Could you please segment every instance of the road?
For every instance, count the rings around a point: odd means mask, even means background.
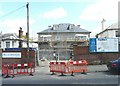
[[[24,75],[17,75],[13,78],[9,77],[11,78],[2,78],[2,84],[87,84],[85,85],[89,84],[87,85],[93,84],[91,85],[95,84],[99,84],[100,85],[105,84],[105,86],[108,84],[109,86],[111,85],[115,86],[115,84],[119,84],[120,83],[120,79],[119,75],[110,74],[107,70],[107,69],[106,65],[91,65],[93,66],[88,66],[88,70],[89,70],[87,74],[75,73],[74,76],[69,75],[71,74],[66,74],[63,76],[62,77],[60,73],[56,73],[55,75],[51,75],[50,71],[49,73],[49,68],[48,66],[44,66],[36,67],[36,73],[35,71],[34,76]]]

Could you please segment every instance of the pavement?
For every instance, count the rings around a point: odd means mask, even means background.
[[[103,72],[108,71],[107,65],[88,65],[88,72]]]
[[[36,66],[35,71],[34,75],[33,73],[34,76],[22,75],[16,75],[16,77],[12,78],[8,78],[6,79],[2,78],[2,82],[5,84],[21,84],[19,83],[28,84],[26,83],[33,84],[45,84],[45,83],[47,84],[52,83],[50,84],[57,83],[55,84],[61,83],[65,84],[69,83],[76,84],[83,84],[88,83],[86,84],[91,84],[96,83],[94,84],[104,83],[102,84],[107,83],[114,84],[118,83],[118,79],[117,77],[119,76],[109,75],[104,72],[108,70],[106,65],[88,65],[88,71],[87,75],[82,74],[78,73],[73,74],[76,76],[73,77],[69,74],[65,74],[66,77],[62,77],[61,78],[60,73],[56,73],[58,74],[52,76],[49,69],[49,61],[41,61],[39,66]],[[113,81],[114,80],[116,81]]]

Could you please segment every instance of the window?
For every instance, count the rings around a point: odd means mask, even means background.
[[[55,38],[56,41],[60,40],[60,37],[57,35]]]
[[[12,41],[12,47],[14,47],[14,41]]]
[[[116,37],[120,37],[120,32],[118,31],[116,31]]]
[[[6,48],[10,48],[10,42],[6,42]]]
[[[86,40],[86,36],[77,36],[76,39],[79,40]]]
[[[80,36],[80,39],[85,40],[86,40],[86,36]]]
[[[0,44],[0,49],[2,45],[1,46],[1,41]]]

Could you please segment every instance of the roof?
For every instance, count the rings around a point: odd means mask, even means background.
[[[19,36],[15,33],[7,33],[3,34],[0,34],[0,41],[3,40],[9,40],[22,41],[27,42],[27,39],[23,38],[19,38]],[[35,42],[30,40],[31,43],[33,43]],[[12,38],[9,37],[12,36]]]
[[[54,27],[51,26],[47,27],[49,28],[40,32],[38,32],[38,34],[45,33],[57,33],[55,32],[63,33],[74,32],[78,32],[91,33],[91,32],[84,29],[80,28],[80,25],[76,26],[74,24],[66,23],[62,23],[60,24],[56,24],[52,26]]]
[[[8,33],[0,35],[0,37],[4,38],[3,39],[8,37],[13,36],[16,38],[18,38],[18,36],[14,33]]]
[[[115,23],[111,25],[107,28],[101,32],[96,35],[96,36],[101,34],[109,30],[118,30],[120,26],[120,24],[116,23]]]
[[[106,29],[118,29],[119,26],[120,28],[120,25],[117,23],[115,23],[111,25]]]

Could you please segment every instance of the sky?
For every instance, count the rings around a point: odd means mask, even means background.
[[[78,25],[82,26],[80,27],[86,30],[91,31],[91,37],[93,37],[102,30],[102,27],[101,22],[103,19],[104,18],[106,20],[104,24],[106,28],[111,25],[118,22],[118,4],[119,0],[43,0],[45,1],[39,0],[0,0],[0,32],[5,33],[16,33],[18,34],[19,27],[22,27],[24,32],[24,35],[27,31],[27,12],[26,5],[28,1],[29,3],[29,17],[30,25],[29,23],[30,36],[33,37],[37,38],[37,33],[42,31],[48,28],[49,25],[57,24],[62,23],[69,23],[77,25]]]

